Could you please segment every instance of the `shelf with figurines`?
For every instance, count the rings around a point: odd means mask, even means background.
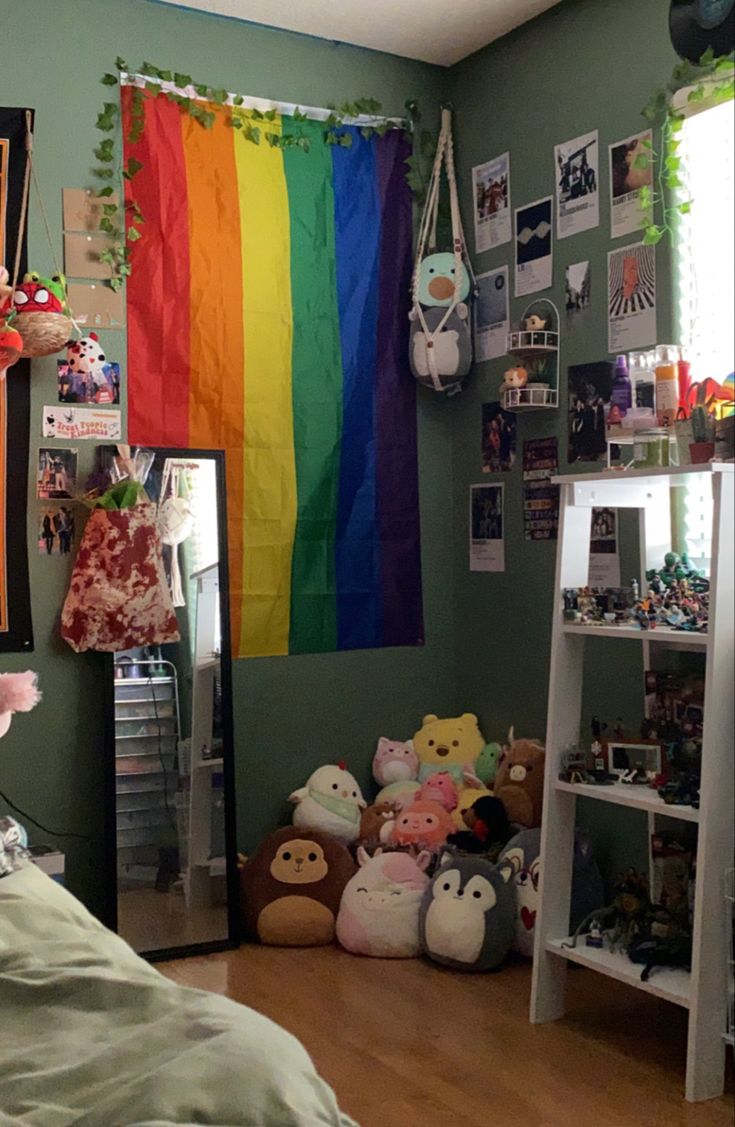
[[[692,566],[687,556],[669,552],[664,558],[663,567],[646,571],[646,592],[642,593],[635,578],[628,587],[596,587],[588,586],[562,589],[564,631],[622,634],[627,637],[644,634],[650,639],[652,632],[675,641],[680,637],[706,646],[709,615],[709,578]]]
[[[550,300],[543,298],[531,303],[524,312],[519,329],[508,332],[506,350],[518,363],[506,371],[499,391],[503,408],[515,412],[526,410],[556,409],[558,405],[560,339],[560,321],[558,309]]]

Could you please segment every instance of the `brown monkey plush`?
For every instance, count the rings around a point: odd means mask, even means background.
[[[246,935],[267,945],[308,946],[329,944],[334,940],[336,918],[343,889],[357,868],[347,848],[330,834],[289,826],[270,834],[240,871],[242,906]]]
[[[512,727],[500,758],[493,786],[494,793],[504,804],[509,821],[527,828],[537,828],[541,822],[544,777],[545,751],[542,745],[535,740],[515,739]]]

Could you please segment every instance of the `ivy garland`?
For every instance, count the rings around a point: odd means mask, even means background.
[[[656,188],[646,185],[640,188],[638,194],[640,206],[645,216],[644,245],[655,245],[667,235],[672,238],[678,217],[690,213],[692,200],[677,200],[675,194],[685,187],[680,175],[683,160],[679,152],[685,115],[674,107],[673,95],[684,87],[691,86],[687,99],[688,103],[709,102],[715,105],[735,98],[734,55],[716,57],[711,47],[702,56],[697,65],[685,60],[676,65],[669,84],[655,91],[642,111],[642,115],[654,128],[661,119],[661,147],[659,153],[654,150],[651,140],[642,142],[643,151],[634,159],[634,167],[642,171],[653,166],[655,173]],[[654,210],[659,204],[662,212],[662,223],[654,222]]]
[[[99,230],[110,244],[98,257],[112,270],[108,283],[113,290],[119,290],[132,269],[130,258],[131,245],[140,239],[144,218],[134,197],[115,203],[114,179],[132,182],[143,166],[135,157],[128,158],[121,169],[116,165],[119,146],[116,134],[121,122],[119,102],[105,101],[97,117],[96,127],[104,136],[93,150],[98,164],[92,169],[94,177],[103,183],[96,188],[95,195],[103,201]],[[144,77],[144,84],[132,86],[130,125],[127,140],[133,144],[142,137],[145,123],[144,103],[147,94],[164,97],[204,128],[211,128],[216,118],[215,111],[206,108],[202,100],[223,107],[230,97],[227,90],[195,82],[190,75],[159,68],[145,61],[135,73]],[[277,110],[260,111],[252,108],[247,117],[232,116],[225,124],[239,131],[245,141],[258,145],[263,142],[274,148],[296,147],[308,151],[310,147],[309,137],[285,136],[269,127],[278,117]],[[353,135],[339,131],[346,121],[365,115],[375,116],[381,113],[381,103],[369,97],[327,108],[331,111],[324,122],[324,143],[351,148]],[[418,203],[422,203],[426,193],[425,161],[432,156],[437,138],[427,131],[422,131],[407,164],[406,178]],[[359,128],[365,138],[402,128],[412,144],[420,116],[416,102],[408,102],[406,119],[382,121]],[[115,61],[116,73],[107,72],[100,81],[106,87],[119,87],[121,73],[131,73],[125,60],[119,57]],[[291,116],[297,121],[306,121],[308,116],[296,108]],[[231,102],[236,107],[243,106],[245,99],[238,95]],[[193,87],[196,97],[176,92]],[[161,83],[172,83],[178,90],[167,90]]]

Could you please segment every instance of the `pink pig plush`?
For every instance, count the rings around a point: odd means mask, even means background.
[[[418,774],[418,759],[411,740],[406,742],[392,741],[384,737],[380,737],[373,761],[373,774],[376,782],[382,787],[394,782],[416,779]]]
[[[450,772],[437,772],[427,777],[422,784],[417,798],[434,801],[440,804],[448,812],[452,811],[458,806],[459,792]]]
[[[430,882],[425,871],[431,860],[430,852],[421,852],[415,858],[400,852],[383,853],[379,849],[372,858],[360,847],[357,851],[359,870],[346,885],[341,900],[336,926],[337,937],[342,946],[354,954],[378,957],[416,957],[419,953],[419,909],[424,891]]]

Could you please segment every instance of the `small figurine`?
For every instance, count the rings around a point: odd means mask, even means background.
[[[536,312],[526,317],[521,325],[523,331],[532,333],[532,344],[544,346],[547,342],[546,334],[551,331],[553,322],[551,312],[543,314]]]
[[[590,930],[586,937],[586,945],[593,948],[601,949],[603,946],[603,933],[599,921],[595,919],[591,922]]]
[[[525,387],[529,379],[528,372],[523,366],[517,366],[507,370],[504,374],[504,378],[499,390],[501,393],[506,390],[515,389],[519,390]]]

